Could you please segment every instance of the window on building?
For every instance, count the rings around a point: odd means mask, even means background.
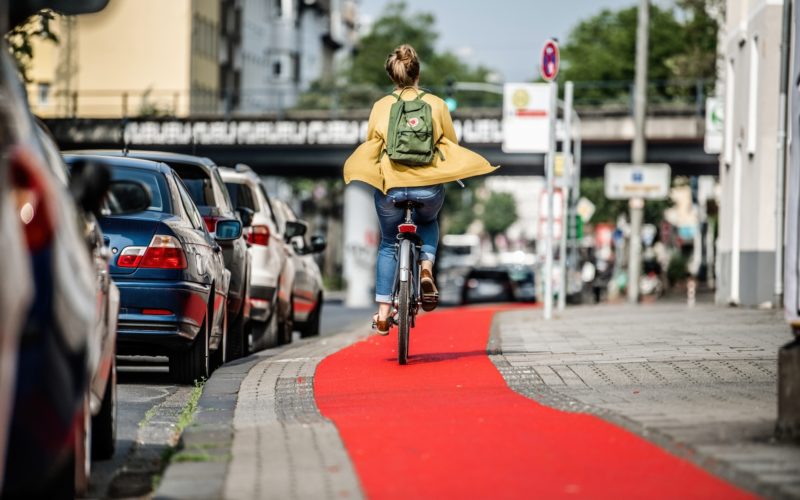
[[[50,99],[50,91],[51,87],[50,83],[46,82],[39,82],[38,87],[38,95],[37,93],[38,101],[39,106],[45,106],[49,105]]]
[[[750,69],[749,78],[748,94],[747,143],[747,151],[749,155],[754,155],[756,151],[758,134],[757,128],[758,120],[758,103],[759,93],[758,94],[759,71],[758,35],[752,37],[750,48],[749,69]]]
[[[273,76],[276,78],[280,78],[282,70],[282,65],[280,60],[277,60],[273,62]]]
[[[278,18],[282,18],[283,16],[283,1],[285,0],[274,0],[275,10],[275,17]]]

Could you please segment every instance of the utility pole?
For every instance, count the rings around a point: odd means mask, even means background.
[[[634,138],[632,146],[632,165],[642,165],[646,159],[645,126],[647,90],[647,70],[649,27],[649,0],[640,0],[638,15],[634,100]],[[641,268],[641,233],[644,211],[644,200],[640,198],[632,198],[629,203],[631,228],[628,267],[628,302],[637,303],[639,292],[638,287]]]

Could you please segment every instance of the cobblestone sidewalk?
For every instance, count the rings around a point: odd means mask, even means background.
[[[776,443],[772,438],[776,416],[776,362],[778,348],[791,339],[779,312],[699,306],[689,310],[685,305],[655,304],[642,306],[603,306],[569,309],[561,318],[544,323],[540,311],[527,310],[502,313],[495,318],[489,349],[491,357],[511,388],[524,395],[563,410],[594,413],[641,435],[723,477],[757,493],[772,497],[800,497],[800,446]]]

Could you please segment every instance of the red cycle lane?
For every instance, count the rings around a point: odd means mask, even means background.
[[[591,415],[564,412],[544,406],[511,391],[486,354],[490,325],[497,308],[462,308],[423,315],[411,333],[410,364],[400,367],[396,360],[396,328],[389,337],[374,336],[331,355],[318,366],[314,382],[316,402],[322,414],[336,424],[368,498],[547,498],[577,495],[592,498],[746,498],[750,495],[623,429]]]

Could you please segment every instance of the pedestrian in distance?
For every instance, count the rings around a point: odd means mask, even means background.
[[[391,324],[391,294],[397,260],[395,249],[398,227],[404,216],[404,210],[396,204],[411,201],[418,204],[414,210],[414,223],[418,226],[417,233],[422,240],[420,284],[423,310],[430,311],[438,305],[438,293],[432,273],[439,237],[438,218],[444,199],[444,183],[493,172],[495,168],[483,157],[459,145],[448,107],[442,99],[420,88],[420,61],[413,47],[405,44],[396,48],[387,58],[384,68],[395,87],[393,92],[374,103],[369,119],[366,141],[355,150],[344,165],[344,182],[361,181],[375,188],[374,199],[381,230],[381,237],[376,266],[376,301],[379,307],[373,319],[378,334],[387,335]]]

